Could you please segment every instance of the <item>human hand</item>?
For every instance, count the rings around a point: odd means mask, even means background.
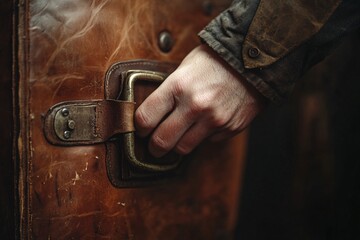
[[[151,134],[149,145],[149,152],[156,157],[161,157],[172,149],[181,154],[188,154],[207,137],[216,141],[232,137],[247,127],[263,106],[262,96],[225,62],[207,46],[201,45],[188,54],[177,69],[140,105],[135,114],[135,121],[137,132],[141,137]]]

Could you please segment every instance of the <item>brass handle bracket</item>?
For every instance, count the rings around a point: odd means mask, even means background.
[[[180,156],[178,157],[178,161],[167,163],[169,164],[156,164],[144,161],[136,156],[135,149],[135,132],[131,132],[123,134],[124,143],[123,150],[127,157],[129,162],[134,166],[148,171],[159,172],[170,171],[175,169],[179,164],[181,160]],[[134,102],[135,100],[134,91],[135,93],[134,87],[137,81],[148,81],[160,84],[164,81],[167,76],[166,74],[158,72],[141,70],[130,70],[125,73],[124,92],[124,101]]]

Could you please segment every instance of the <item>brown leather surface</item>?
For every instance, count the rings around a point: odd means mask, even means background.
[[[107,70],[115,62],[137,59],[147,59],[179,63],[186,54],[199,43],[196,33],[224,8],[229,5],[231,1],[214,0],[212,15],[203,10],[203,1],[127,0],[98,1],[78,0],[59,0],[47,1],[33,0],[20,5],[20,21],[19,36],[21,101],[20,115],[24,116],[20,129],[22,133],[19,142],[21,171],[19,182],[21,210],[21,239],[212,239],[231,239],[233,229],[235,225],[245,147],[245,135],[241,135],[229,141],[215,144],[205,143],[192,154],[186,174],[162,184],[144,188],[119,189],[114,187],[108,179],[106,167],[106,149],[104,144],[88,146],[60,147],[49,144],[43,133],[43,118],[50,107],[60,102],[68,101],[100,99],[104,98],[104,80]],[[163,53],[158,46],[158,34],[165,30],[170,31],[174,40],[174,45],[169,53]]]
[[[108,139],[122,133],[126,133],[130,132],[135,131],[134,122],[133,122],[135,107],[135,103],[131,102],[118,101],[112,100],[105,100],[97,103],[96,117],[96,134],[102,139]]]

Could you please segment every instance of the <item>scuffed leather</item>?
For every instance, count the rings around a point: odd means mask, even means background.
[[[24,134],[18,140],[25,152],[19,158],[19,186],[19,197],[21,201],[21,232],[20,239],[170,239],[231,239],[236,222],[238,198],[246,141],[245,135],[241,135],[229,141],[218,144],[205,143],[191,155],[191,163],[185,175],[163,184],[146,188],[130,189],[119,189],[114,187],[109,180],[107,173],[105,144],[66,147],[50,145],[43,134],[43,119],[50,107],[60,102],[81,100],[104,99],[107,91],[104,81],[107,71],[114,63],[137,59],[150,59],[165,62],[179,63],[190,51],[200,43],[197,33],[228,5],[231,1],[217,0],[211,1],[213,5],[212,15],[203,12],[203,0],[184,1],[180,0],[31,0],[19,5],[24,21],[19,26],[20,32],[28,34],[19,36],[21,48],[19,54],[25,60],[18,63],[23,70],[19,77],[22,89],[20,112],[25,118],[21,119],[20,132]],[[174,45],[170,52],[164,53],[158,48],[158,34],[165,30],[170,32],[174,40]]]
[[[322,28],[325,23],[337,7],[341,0],[287,0],[269,1],[263,0],[260,3],[247,33],[242,51],[242,55],[245,68],[256,68],[268,66],[287,54],[287,53],[307,40]],[[253,48],[259,49],[259,56],[255,57],[249,56],[249,51]]]

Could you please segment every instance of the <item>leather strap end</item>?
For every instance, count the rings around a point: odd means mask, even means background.
[[[82,101],[64,102],[56,105],[51,108],[46,115],[44,123],[44,131],[46,139],[51,143],[55,145],[87,145],[106,142],[113,137],[122,133],[126,133],[135,131],[133,120],[134,116],[135,103],[131,102],[114,100],[96,100],[92,101]]]
[[[112,100],[105,100],[98,103],[96,107],[96,134],[102,139],[108,139],[119,134],[124,133],[136,131],[135,130],[133,118],[134,118],[135,103],[131,102]]]

